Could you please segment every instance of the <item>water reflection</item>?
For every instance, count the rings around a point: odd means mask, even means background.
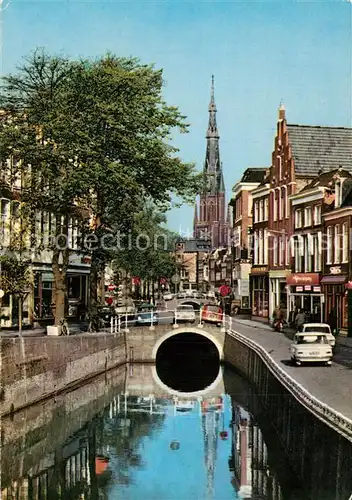
[[[249,389],[243,381],[231,372],[225,376],[231,381],[231,394],[214,392],[191,398],[162,393],[153,385],[152,366],[141,366],[133,372],[125,372],[126,379],[121,384],[121,376],[103,389],[98,399],[87,402],[89,394],[97,396],[97,382],[88,385],[78,392],[69,394],[60,402],[48,407],[44,419],[45,405],[33,413],[16,417],[13,424],[3,420],[2,479],[2,500],[15,498],[35,500],[46,499],[81,500],[85,499],[164,500],[227,500],[239,498],[286,500],[305,496],[292,496],[291,482],[296,482],[288,466],[286,471],[290,481],[278,476],[275,469],[269,462],[270,451],[259,427],[241,402],[245,400]],[[285,457],[276,455],[277,461],[285,464]],[[61,441],[56,436],[65,436]],[[11,454],[10,450],[16,450],[16,454]],[[81,419],[84,413],[88,419]]]

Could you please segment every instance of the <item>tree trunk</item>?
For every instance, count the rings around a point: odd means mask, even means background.
[[[97,315],[98,305],[98,296],[97,292],[98,288],[99,268],[99,261],[97,255],[93,250],[92,255],[90,272],[89,293],[89,314],[90,318],[91,318]]]
[[[23,334],[22,333],[22,309],[23,305],[22,296],[19,296],[18,299],[18,319],[19,335]]]
[[[66,279],[69,256],[69,250],[66,248],[62,250],[55,248],[53,251],[52,269],[53,269],[55,295],[54,308],[55,325],[58,326],[65,317],[66,311],[66,304],[67,290]],[[59,257],[61,253],[63,260],[62,264],[59,264]]]

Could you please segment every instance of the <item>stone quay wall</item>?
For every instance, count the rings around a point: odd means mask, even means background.
[[[83,383],[95,376],[105,372],[126,362],[126,344],[124,335],[94,334],[85,334],[87,335],[60,337],[46,337],[0,338],[1,381],[0,406],[0,416],[3,416],[74,387]]]
[[[342,500],[350,496],[352,489],[352,440],[346,437],[343,427],[340,433],[321,418],[319,418],[299,401],[288,388],[284,386],[284,381],[274,374],[261,356],[260,353],[232,334],[226,334],[224,349],[224,362],[234,368],[252,384],[253,390],[249,392],[248,408],[256,417],[260,425],[264,428],[266,422],[271,422],[271,429],[275,430],[281,444],[282,448],[286,452],[296,474],[306,486],[311,496],[323,500]]]

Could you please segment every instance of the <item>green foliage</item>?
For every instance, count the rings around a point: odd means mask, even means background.
[[[157,279],[161,277],[170,277],[175,274],[176,268],[173,251],[177,235],[166,229],[163,225],[166,221],[165,214],[157,210],[155,206],[149,203],[143,208],[145,209],[136,214],[133,229],[123,239],[121,248],[116,250],[114,261],[115,267],[125,269],[132,275],[141,277],[143,279]]]
[[[0,288],[6,293],[19,296],[25,296],[28,292],[33,283],[32,275],[28,263],[24,261],[20,261],[13,257],[5,256],[0,256],[0,263],[1,270],[0,277]]]

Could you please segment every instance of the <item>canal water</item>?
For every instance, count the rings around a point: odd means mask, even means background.
[[[132,365],[110,372],[73,391],[20,412],[2,421],[1,499],[96,500],[232,500],[236,499],[303,500],[308,497],[290,467],[289,459],[280,447],[269,421],[262,429],[248,407],[252,391],[245,381],[232,371],[221,369],[213,384],[193,393],[166,387],[159,378],[158,370],[152,365]],[[184,381],[180,384],[169,379],[171,385],[184,387]]]

